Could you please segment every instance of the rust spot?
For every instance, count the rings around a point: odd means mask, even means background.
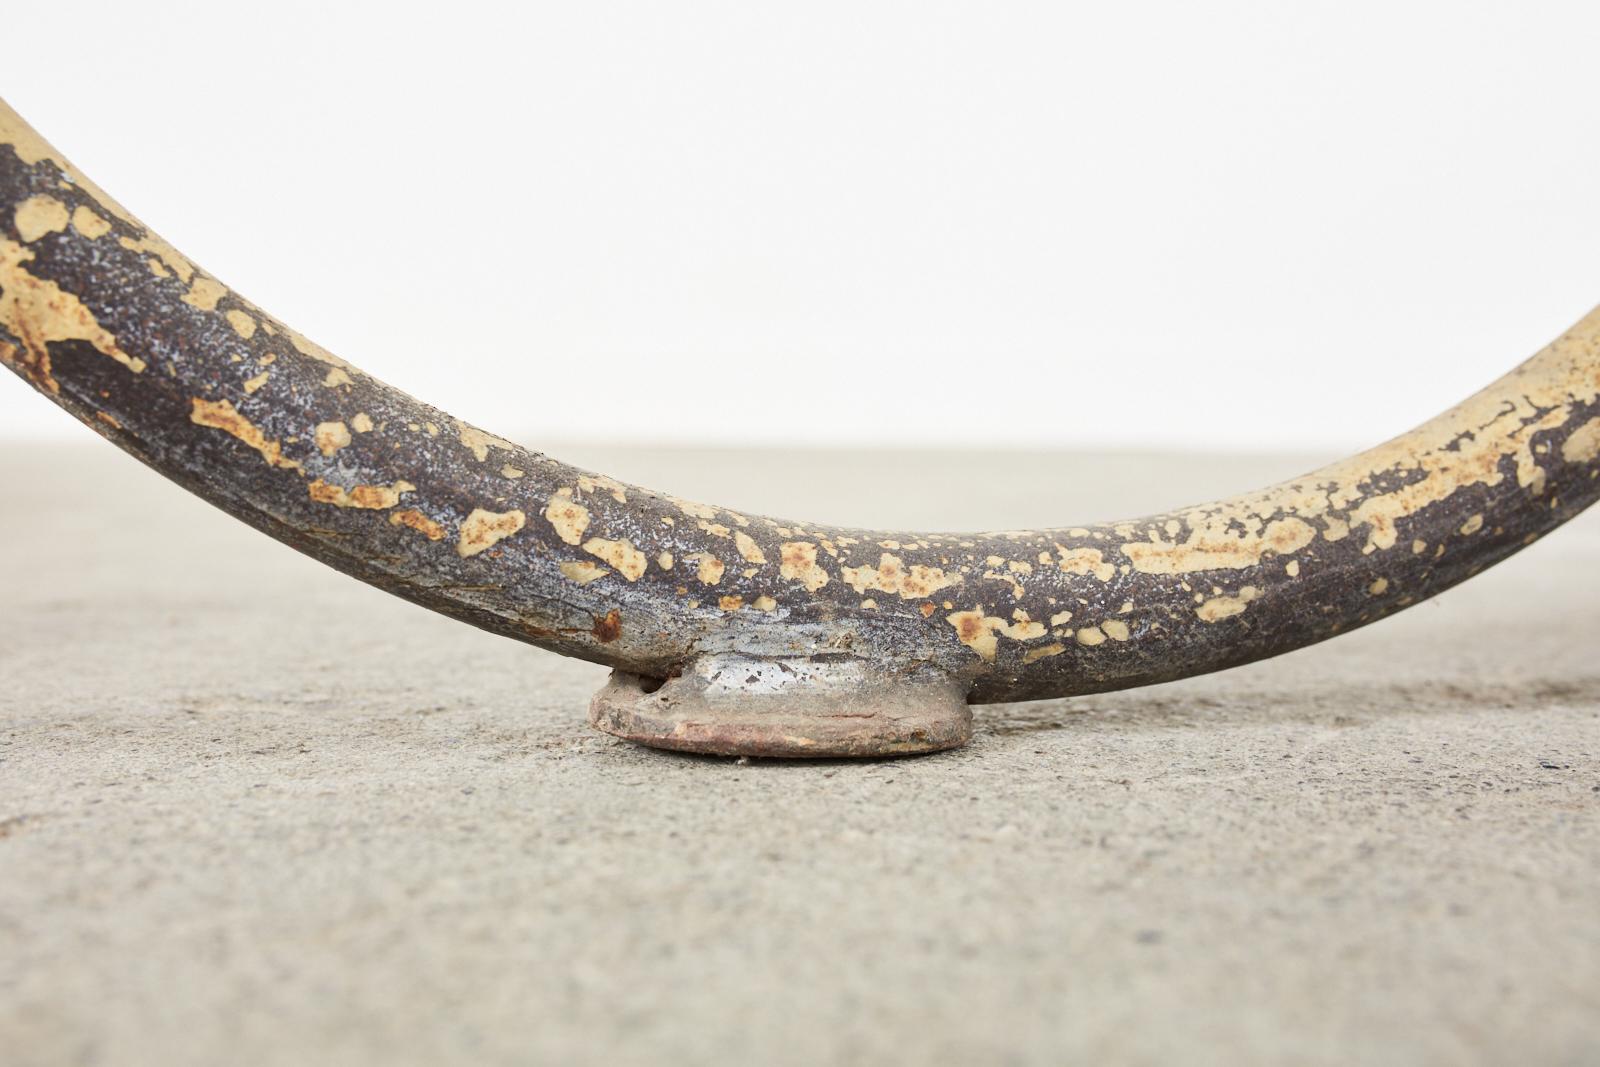
[[[591,633],[602,644],[610,643],[618,639],[621,633],[621,615],[618,609],[613,608],[604,617],[595,617]]]

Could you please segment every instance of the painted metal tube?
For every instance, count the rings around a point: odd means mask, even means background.
[[[444,614],[543,648],[612,666],[620,672],[593,708],[597,725],[649,743],[704,751],[813,755],[925,751],[966,740],[966,703],[1023,700],[1132,687],[1230,667],[1318,642],[1427,598],[1517,551],[1588,506],[1600,491],[1600,309],[1485,390],[1402,437],[1341,462],[1258,492],[1128,521],[1027,531],[940,533],[859,530],[751,515],[676,498],[573,468],[455,419],[382,383],[302,337],[196,266],[112,201],[0,103],[0,361],[103,436],[230,514],[344,572]]]

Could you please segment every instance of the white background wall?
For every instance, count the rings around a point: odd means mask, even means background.
[[[98,181],[198,262],[275,314],[376,374],[462,416],[530,443],[566,439],[973,445],[1351,447],[1401,431],[1499,374],[1600,300],[1600,3],[1354,3],[615,3],[443,4],[16,2],[7,4],[0,39],[0,93]],[[7,375],[0,382],[0,435],[70,435],[83,431]]]

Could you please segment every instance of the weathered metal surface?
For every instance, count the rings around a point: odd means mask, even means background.
[[[792,757],[835,757],[919,754],[957,747],[971,739],[971,716],[963,686],[938,669],[886,670],[880,663],[849,655],[760,658],[737,655],[699,656],[663,683],[616,671],[591,703],[591,724],[604,731],[657,747],[708,753]]]
[[[929,533],[849,529],[753,515],[683,500],[570,467],[461,422],[382,383],[303,338],[191,263],[97,189],[0,103],[0,361],[105,437],[236,517],[340,570],[427,607],[503,635],[650,679],[684,675],[705,658],[854,661],[861,677],[941,676],[972,702],[1021,700],[1136,686],[1229,667],[1317,642],[1425,599],[1509,555],[1588,506],[1600,488],[1600,309],[1495,384],[1413,432],[1363,454],[1259,492],[1129,521],[1028,531]],[[734,752],[749,716],[701,734],[703,748]],[[628,732],[604,713],[617,693],[597,699],[598,722]],[[861,754],[894,750],[867,740],[850,747]],[[659,722],[629,735],[654,744]]]

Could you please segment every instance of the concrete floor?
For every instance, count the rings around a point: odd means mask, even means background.
[[[747,763],[650,752],[589,731],[583,713],[604,672],[466,629],[336,575],[211,510],[105,446],[0,446],[0,948],[0,1060],[7,1064],[806,1063],[1597,1063],[1600,1048],[1600,513],[1456,591],[1381,625],[1269,663],[1145,691],[977,710],[977,739],[963,752],[889,763]],[[866,466],[851,455],[568,450],[562,457],[729,506],[864,523],[999,527],[1134,514],[1292,475],[1316,457],[1218,458],[887,455]]]

